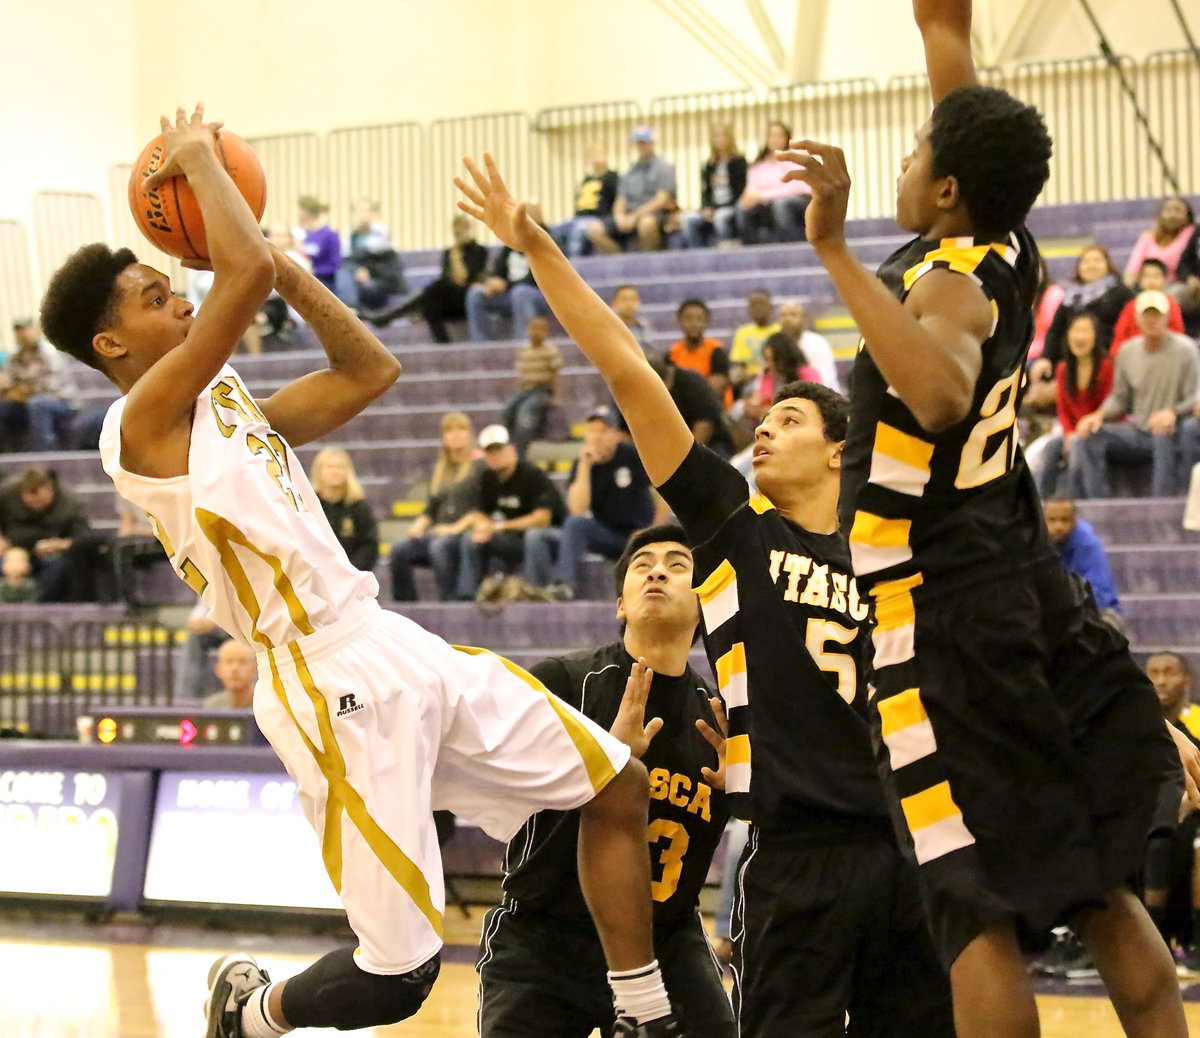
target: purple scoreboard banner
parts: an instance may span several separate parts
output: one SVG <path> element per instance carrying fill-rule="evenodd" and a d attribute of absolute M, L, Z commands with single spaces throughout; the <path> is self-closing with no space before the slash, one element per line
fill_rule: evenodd
<path fill-rule="evenodd" d="M 167 771 L 160 774 L 143 893 L 147 901 L 318 909 L 340 909 L 340 903 L 323 867 L 318 838 L 301 813 L 296 785 L 286 774 L 222 773 Z M 268 848 L 268 860 L 256 860 L 254 848 Z"/>

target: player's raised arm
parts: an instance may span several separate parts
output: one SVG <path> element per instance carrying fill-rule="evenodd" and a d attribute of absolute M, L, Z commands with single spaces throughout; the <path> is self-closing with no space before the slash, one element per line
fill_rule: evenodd
<path fill-rule="evenodd" d="M 343 425 L 394 384 L 402 366 L 345 304 L 307 271 L 281 251 L 271 247 L 275 263 L 275 286 L 281 297 L 298 312 L 318 338 L 328 357 L 328 368 L 301 376 L 260 404 L 272 427 L 294 446 L 316 439 Z"/>
<path fill-rule="evenodd" d="M 163 440 L 188 427 L 195 400 L 229 358 L 271 289 L 274 271 L 269 248 L 249 207 L 218 159 L 214 144 L 221 124 L 205 123 L 202 104 L 197 106 L 190 119 L 183 108 L 178 109 L 174 125 L 163 116 L 162 127 L 166 161 L 145 183 L 151 188 L 175 176 L 185 176 L 198 201 L 204 221 L 214 279 L 204 307 L 195 318 L 183 343 L 157 359 L 129 391 L 122 422 L 126 449 Z M 171 290 L 164 277 L 161 283 L 150 281 L 137 288 L 146 307 L 165 306 L 171 301 Z"/>
<path fill-rule="evenodd" d="M 487 225 L 506 245 L 525 254 L 538 285 L 554 313 L 566 331 L 602 374 L 629 426 L 641 459 L 652 482 L 659 487 L 668 480 L 691 450 L 694 440 L 661 378 L 651 368 L 635 339 L 616 313 L 597 296 L 568 261 L 550 235 L 526 215 L 526 203 L 516 201 L 508 191 L 491 155 L 484 155 L 484 170 L 468 159 L 464 159 L 469 178 L 456 177 L 454 182 L 466 198 L 458 203 L 462 210 Z"/>
<path fill-rule="evenodd" d="M 977 77 L 971 47 L 972 0 L 913 0 L 914 16 L 921 33 L 925 51 L 927 73 L 933 100 L 935 104 L 955 89 L 977 83 Z"/>

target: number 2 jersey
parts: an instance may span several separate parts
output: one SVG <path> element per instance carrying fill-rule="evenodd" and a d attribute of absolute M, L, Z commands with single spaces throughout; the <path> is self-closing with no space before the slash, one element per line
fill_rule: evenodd
<path fill-rule="evenodd" d="M 982 346 L 982 364 L 969 412 L 961 422 L 935 435 L 926 431 L 887 383 L 867 349 L 860 347 L 854 367 L 849 429 L 844 453 L 840 506 L 843 529 L 848 531 L 855 573 L 863 588 L 881 600 L 910 593 L 927 596 L 932 589 L 919 587 L 936 577 L 936 591 L 947 591 L 1044 557 L 1048 551 L 1038 496 L 1019 446 L 1016 420 L 1033 326 L 1032 306 L 1039 275 L 1038 252 L 1033 237 L 1022 226 L 1004 242 L 978 243 L 972 238 L 909 241 L 883 263 L 877 274 L 897 298 L 903 301 L 919 279 L 934 269 L 949 269 L 978 283 L 992 307 L 994 327 Z"/>
<path fill-rule="evenodd" d="M 874 828 L 891 839 L 882 789 L 871 748 L 862 662 L 867 640 L 868 602 L 858 595 L 844 536 L 813 534 L 783 516 L 761 495 L 752 495 L 743 476 L 710 450 L 697 444 L 659 490 L 691 540 L 706 646 L 729 717 L 726 787 L 733 813 L 765 830 L 819 843 L 859 835 Z"/>
<path fill-rule="evenodd" d="M 143 477 L 121 467 L 121 424 L 126 398 L 120 398 L 108 409 L 100 439 L 101 462 L 120 495 L 145 511 L 176 572 L 205 602 L 215 623 L 235 637 L 258 648 L 281 646 L 332 623 L 360 602 L 376 598 L 379 588 L 373 575 L 357 570 L 349 561 L 327 521 L 320 502 L 288 444 L 274 431 L 236 372 L 226 364 L 198 398 L 194 407 L 186 475 L 166 479 Z"/>

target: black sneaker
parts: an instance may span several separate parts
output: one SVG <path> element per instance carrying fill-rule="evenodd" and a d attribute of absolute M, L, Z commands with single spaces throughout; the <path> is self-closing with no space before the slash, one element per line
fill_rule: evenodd
<path fill-rule="evenodd" d="M 618 1017 L 613 1033 L 613 1038 L 684 1038 L 684 1034 L 674 1014 L 669 1015 L 645 1022 L 639 1023 L 633 1017 L 625 1016 Z"/>
<path fill-rule="evenodd" d="M 225 956 L 213 963 L 208 976 L 209 996 L 205 1004 L 207 1023 L 205 1038 L 243 1038 L 241 1023 L 242 1007 L 252 993 L 270 982 L 269 974 L 259 967 L 251 956 L 235 954 Z"/>

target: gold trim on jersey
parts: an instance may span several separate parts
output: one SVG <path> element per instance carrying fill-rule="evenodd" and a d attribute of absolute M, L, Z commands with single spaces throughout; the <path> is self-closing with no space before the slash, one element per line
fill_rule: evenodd
<path fill-rule="evenodd" d="M 905 292 L 909 291 L 920 277 L 940 263 L 951 271 L 975 277 L 975 271 L 990 252 L 995 252 L 1005 259 L 1006 243 L 976 244 L 973 239 L 941 239 L 938 247 L 925 254 L 921 261 L 904 272 L 903 281 Z"/>
<path fill-rule="evenodd" d="M 912 551 L 909 541 L 911 526 L 911 519 L 889 519 L 860 510 L 856 514 L 849 538 L 854 572 L 859 576 L 882 570 L 910 561 L 912 557 Z"/>
<path fill-rule="evenodd" d="M 751 781 L 751 746 L 749 736 L 744 734 L 729 737 L 725 742 L 726 764 L 726 791 L 730 793 L 749 793 Z"/>
<path fill-rule="evenodd" d="M 890 765 L 892 772 L 930 755 L 937 750 L 935 735 L 917 688 L 912 688 L 878 702 L 883 741 L 889 751 Z"/>
<path fill-rule="evenodd" d="M 749 505 L 754 512 L 761 515 L 766 512 L 775 509 L 773 503 L 764 495 L 760 493 L 752 493 L 749 499 Z"/>
<path fill-rule="evenodd" d="M 543 695 L 562 723 L 584 762 L 593 789 L 598 793 L 615 777 L 616 773 L 611 761 L 587 727 L 579 719 L 579 715 L 552 693 L 536 677 L 506 658 L 488 649 L 470 646 L 452 645 L 453 649 L 469 655 L 487 655 L 496 659 L 512 674 Z"/>
<path fill-rule="evenodd" d="M 735 642 L 731 649 L 717 660 L 715 667 L 718 685 L 728 711 L 748 704 L 747 671 L 744 642 Z"/>
<path fill-rule="evenodd" d="M 879 583 L 870 593 L 875 602 L 875 626 L 872 632 L 872 641 L 874 649 L 874 667 L 878 669 L 908 661 L 914 657 L 915 609 L 912 590 L 923 583 L 923 574 L 917 573 L 905 578 Z"/>
<path fill-rule="evenodd" d="M 868 482 L 906 495 L 918 497 L 922 496 L 931 476 L 931 462 L 934 449 L 933 444 L 880 421 L 877 425 Z"/>
<path fill-rule="evenodd" d="M 952 852 L 974 844 L 975 839 L 966 826 L 960 810 L 953 799 L 948 782 L 944 781 L 918 793 L 901 799 L 901 806 L 913 840 L 918 863 L 923 864 Z"/>
<path fill-rule="evenodd" d="M 201 530 L 217 550 L 222 566 L 236 593 L 240 604 L 250 618 L 253 639 L 267 648 L 274 648 L 271 640 L 259 630 L 258 625 L 262 610 L 245 569 L 232 546 L 236 545 L 254 554 L 272 570 L 274 588 L 283 600 L 293 625 L 304 635 L 315 633 L 314 629 L 280 560 L 276 557 L 255 547 L 243 533 L 229 520 L 203 509 L 197 508 L 194 513 Z"/>
<path fill-rule="evenodd" d="M 739 609 L 739 602 L 736 572 L 727 558 L 721 562 L 702 583 L 694 588 L 700 603 L 706 631 L 711 633 L 736 614 Z"/>
<path fill-rule="evenodd" d="M 274 652 L 267 653 L 271 668 L 273 688 L 326 781 L 328 787 L 324 812 L 324 827 L 322 835 L 322 855 L 326 870 L 340 895 L 342 887 L 343 853 L 342 830 L 343 817 L 347 816 L 381 864 L 406 893 L 440 937 L 443 929 L 443 915 L 433 904 L 428 882 L 418 867 L 396 844 L 371 815 L 361 795 L 349 781 L 344 757 L 338 744 L 326 699 L 316 685 L 298 643 L 290 642 L 287 647 L 301 685 L 311 705 L 321 741 L 321 750 L 316 746 L 297 719 L 278 671 Z"/>

